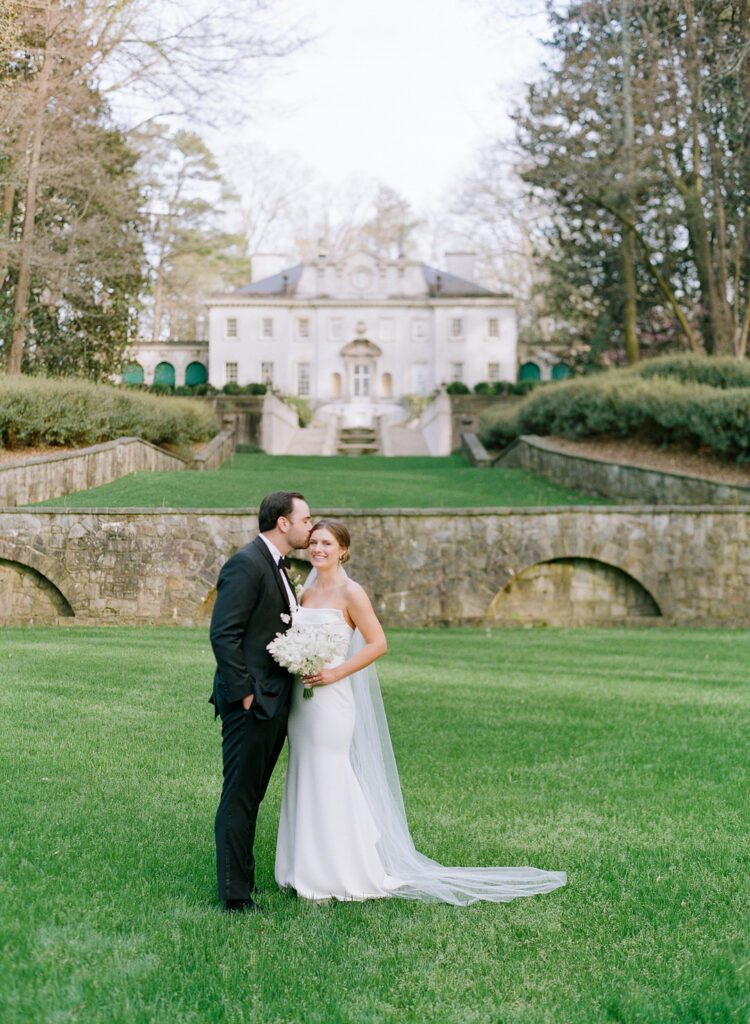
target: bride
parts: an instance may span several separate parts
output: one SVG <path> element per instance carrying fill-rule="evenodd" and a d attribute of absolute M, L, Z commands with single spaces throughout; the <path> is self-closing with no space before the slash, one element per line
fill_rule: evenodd
<path fill-rule="evenodd" d="M 416 851 L 408 828 L 399 781 L 374 663 L 387 649 L 385 635 L 364 589 L 348 577 L 342 566 L 349 556 L 350 536 L 346 526 L 336 519 L 323 519 L 314 524 L 308 549 L 314 569 L 303 591 L 297 621 L 331 627 L 340 635 L 340 655 L 303 682 L 313 688 L 313 699 L 303 699 L 303 685 L 294 685 L 288 728 L 289 760 L 280 818 L 275 867 L 276 883 L 309 900 L 362 900 L 389 896 L 466 905 L 479 900 L 505 902 L 517 897 L 549 892 L 567 883 L 565 873 L 526 867 L 463 868 L 442 866 Z"/>

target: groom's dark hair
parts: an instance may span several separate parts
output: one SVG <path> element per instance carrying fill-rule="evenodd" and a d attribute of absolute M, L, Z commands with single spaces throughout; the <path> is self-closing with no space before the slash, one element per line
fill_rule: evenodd
<path fill-rule="evenodd" d="M 259 532 L 268 532 L 275 528 L 280 517 L 287 517 L 292 513 L 294 500 L 298 499 L 304 501 L 304 496 L 298 492 L 277 491 L 268 495 L 262 500 L 259 510 Z"/>

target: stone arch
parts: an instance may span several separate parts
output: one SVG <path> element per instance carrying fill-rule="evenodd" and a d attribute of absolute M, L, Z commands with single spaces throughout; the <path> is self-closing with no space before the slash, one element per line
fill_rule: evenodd
<path fill-rule="evenodd" d="M 532 361 L 527 361 L 520 366 L 518 377 L 519 381 L 530 380 L 537 381 L 541 379 L 541 370 L 539 365 Z"/>
<path fill-rule="evenodd" d="M 620 567 L 595 558 L 577 557 L 558 557 L 535 562 L 512 577 L 493 598 L 487 613 L 488 619 L 499 624 L 530 624 L 558 626 L 608 625 L 660 622 L 663 613 L 654 597 L 639 580 Z"/>
<path fill-rule="evenodd" d="M 45 579 L 61 596 L 64 602 L 70 607 L 72 616 L 76 614 L 75 609 L 80 607 L 83 602 L 77 587 L 71 578 L 65 575 L 59 562 L 29 546 L 15 543 L 6 539 L 0 538 L 0 561 L 15 563 L 35 571 L 36 575 Z"/>
<path fill-rule="evenodd" d="M 174 387 L 176 378 L 175 369 L 172 363 L 166 361 L 162 361 L 157 364 L 154 373 L 154 385 L 161 386 Z"/>
<path fill-rule="evenodd" d="M 552 380 L 563 380 L 572 376 L 573 372 L 571 367 L 567 364 L 562 362 L 556 364 L 552 367 L 551 376 Z"/>
<path fill-rule="evenodd" d="M 123 371 L 123 383 L 130 386 L 137 386 L 144 384 L 144 370 L 142 365 L 136 361 L 130 361 L 125 364 Z"/>
<path fill-rule="evenodd" d="M 72 607 L 63 593 L 47 576 L 25 563 L 0 557 L 0 626 L 54 623 L 61 617 L 72 618 L 75 614 Z"/>
<path fill-rule="evenodd" d="M 208 377 L 207 370 L 204 364 L 198 361 L 193 361 L 188 364 L 185 371 L 185 386 L 195 386 L 207 383 Z"/>

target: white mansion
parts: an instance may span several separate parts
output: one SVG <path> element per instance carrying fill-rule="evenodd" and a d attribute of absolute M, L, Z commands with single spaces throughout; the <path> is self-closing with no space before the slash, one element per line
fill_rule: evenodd
<path fill-rule="evenodd" d="M 376 413 L 389 413 L 405 394 L 427 395 L 442 385 L 461 380 L 471 387 L 480 381 L 517 380 L 516 312 L 513 297 L 490 291 L 473 281 L 473 254 L 447 253 L 444 271 L 402 258 L 386 261 L 363 251 L 341 260 L 321 256 L 314 261 L 284 268 L 280 257 L 256 256 L 253 260 L 255 281 L 230 293 L 212 295 L 208 301 L 207 376 L 213 386 L 266 382 L 283 393 L 308 397 L 320 414 L 346 411 L 348 420 L 363 422 Z M 142 367 L 145 382 L 192 383 L 200 377 L 199 343 L 171 343 L 142 343 L 132 352 L 134 373 Z"/>

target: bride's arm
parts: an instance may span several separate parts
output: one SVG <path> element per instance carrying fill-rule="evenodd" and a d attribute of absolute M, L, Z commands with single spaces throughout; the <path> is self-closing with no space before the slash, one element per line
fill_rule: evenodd
<path fill-rule="evenodd" d="M 365 646 L 349 659 L 336 667 L 323 669 L 311 676 L 305 678 L 305 683 L 315 685 L 325 685 L 337 682 L 343 678 L 364 668 L 386 653 L 387 643 L 383 629 L 375 613 L 367 593 L 359 584 L 351 581 L 347 589 L 347 612 L 356 627 L 361 633 L 365 641 Z"/>

